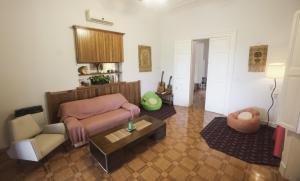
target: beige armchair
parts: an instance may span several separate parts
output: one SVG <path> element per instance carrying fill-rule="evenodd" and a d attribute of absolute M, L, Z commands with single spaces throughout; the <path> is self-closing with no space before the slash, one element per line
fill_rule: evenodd
<path fill-rule="evenodd" d="M 7 152 L 10 158 L 17 159 L 33 161 L 39 161 L 49 153 L 67 140 L 67 136 L 65 127 L 63 123 L 60 123 L 43 126 L 43 128 L 41 128 L 34 118 L 37 115 L 31 114 L 27 114 L 29 115 L 22 116 L 10 121 L 10 125 L 12 142 L 10 147 Z"/>

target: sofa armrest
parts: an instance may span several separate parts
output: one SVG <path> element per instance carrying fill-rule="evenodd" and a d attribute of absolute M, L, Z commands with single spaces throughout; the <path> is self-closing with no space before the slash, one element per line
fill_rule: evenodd
<path fill-rule="evenodd" d="M 121 107 L 126 110 L 130 112 L 132 117 L 136 117 L 138 116 L 140 112 L 140 108 L 137 106 L 133 104 L 129 103 L 124 103 Z"/>
<path fill-rule="evenodd" d="M 15 159 L 27 160 L 32 161 L 38 161 L 43 157 L 37 147 L 34 139 L 27 139 L 20 141 L 12 143 L 12 144 L 8 150 L 7 149 L 7 154 L 8 154 L 10 158 Z"/>
<path fill-rule="evenodd" d="M 54 124 L 46 125 L 43 129 L 42 133 L 47 134 L 66 134 L 66 131 L 64 123 L 58 123 Z"/>
<path fill-rule="evenodd" d="M 87 140 L 87 135 L 84 127 L 81 122 L 77 119 L 73 117 L 69 117 L 63 120 L 66 125 L 66 126 L 68 133 L 70 139 L 73 145 L 74 145 L 79 142 L 86 142 Z"/>

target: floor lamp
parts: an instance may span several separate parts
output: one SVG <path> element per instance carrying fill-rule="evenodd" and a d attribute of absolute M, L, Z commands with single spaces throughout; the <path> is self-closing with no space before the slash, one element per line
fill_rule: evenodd
<path fill-rule="evenodd" d="M 266 77 L 274 79 L 274 87 L 271 93 L 271 98 L 272 102 L 271 105 L 268 110 L 267 114 L 268 118 L 267 122 L 267 126 L 269 125 L 270 117 L 270 111 L 272 108 L 274 104 L 274 93 L 276 89 L 277 84 L 276 79 L 281 78 L 285 77 L 284 76 L 285 67 L 283 63 L 271 63 L 269 64 L 268 64 L 266 72 Z"/>

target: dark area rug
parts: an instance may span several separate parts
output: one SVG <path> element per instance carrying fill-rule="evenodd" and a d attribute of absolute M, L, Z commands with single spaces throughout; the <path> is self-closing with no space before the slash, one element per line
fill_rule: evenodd
<path fill-rule="evenodd" d="M 274 143 L 272 137 L 275 129 L 271 127 L 267 127 L 266 125 L 261 125 L 261 128 L 255 133 L 247 134 L 236 131 L 228 126 L 227 125 L 227 117 L 217 117 L 207 125 L 200 133 L 210 147 L 242 160 L 251 163 L 257 164 L 261 164 L 275 166 L 279 166 L 280 162 L 280 159 L 273 156 Z"/>
<path fill-rule="evenodd" d="M 176 114 L 176 111 L 173 105 L 169 105 L 164 103 L 161 108 L 160 110 L 154 111 L 148 111 L 146 110 L 142 107 L 139 108 L 141 109 L 140 116 L 147 115 L 154 117 L 158 119 L 164 120 L 165 119 L 172 116 L 172 115 Z"/>

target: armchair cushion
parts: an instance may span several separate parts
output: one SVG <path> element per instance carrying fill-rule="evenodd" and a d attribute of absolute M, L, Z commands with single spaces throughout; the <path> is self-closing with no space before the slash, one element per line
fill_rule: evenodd
<path fill-rule="evenodd" d="M 237 119 L 242 120 L 246 120 L 244 121 L 251 120 L 253 117 L 251 112 L 241 112 L 241 114 L 240 112 L 237 118 Z"/>
<path fill-rule="evenodd" d="M 109 129 L 121 124 L 128 122 L 128 120 L 131 116 L 129 111 L 122 109 L 119 109 L 91 117 L 81 120 L 81 122 L 88 134 L 88 136 L 92 136 L 98 133 Z"/>
<path fill-rule="evenodd" d="M 11 121 L 10 120 L 11 127 L 12 141 L 17 141 L 33 137 L 41 132 L 41 130 L 40 128 L 31 115 L 26 115 L 17 118 Z"/>
<path fill-rule="evenodd" d="M 40 153 L 41 157 L 43 157 L 49 153 L 65 141 L 65 136 L 62 134 L 39 134 L 41 135 L 37 135 L 34 139 L 35 144 L 36 148 Z"/>
<path fill-rule="evenodd" d="M 45 134 L 66 134 L 66 131 L 64 123 L 55 123 L 57 124 L 52 124 L 44 126 L 42 133 Z"/>

